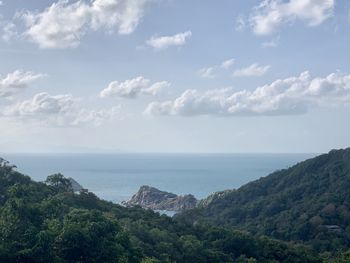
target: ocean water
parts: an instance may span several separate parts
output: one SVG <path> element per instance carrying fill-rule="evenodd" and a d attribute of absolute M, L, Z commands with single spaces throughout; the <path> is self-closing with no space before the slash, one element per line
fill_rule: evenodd
<path fill-rule="evenodd" d="M 82 186 L 90 190 L 103 199 L 119 203 L 130 198 L 142 185 L 150 185 L 160 189 L 178 194 L 186 194 L 190 193 L 201 199 L 216 191 L 237 188 L 251 181 L 267 175 L 275 170 L 287 168 L 296 163 L 315 156 L 315 154 L 45 154 L 1 154 L 3 158 L 18 166 L 18 171 L 28 175 L 36 181 L 43 181 L 48 175 L 59 172 L 78 181 Z"/>

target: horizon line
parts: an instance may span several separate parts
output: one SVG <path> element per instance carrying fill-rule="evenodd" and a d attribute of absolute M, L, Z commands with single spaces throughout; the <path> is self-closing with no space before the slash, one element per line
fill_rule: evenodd
<path fill-rule="evenodd" d="M 0 152 L 0 156 L 3 155 L 13 155 L 11 154 L 19 155 L 60 155 L 96 155 L 103 154 L 107 155 L 134 154 L 143 154 L 148 155 L 146 154 L 152 155 L 156 154 L 163 155 L 174 155 L 178 154 L 185 155 L 212 155 L 233 154 L 231 155 L 238 154 L 246 155 L 253 154 L 324 154 L 330 151 L 322 152 L 301 152 L 296 151 L 288 152 L 258 152 L 260 151 L 254 152 L 215 152 L 180 152 L 176 151 L 172 152 L 155 152 L 129 151 L 108 151 L 74 152 L 76 151 L 70 152 L 66 151 L 50 152 L 19 152 Z"/>

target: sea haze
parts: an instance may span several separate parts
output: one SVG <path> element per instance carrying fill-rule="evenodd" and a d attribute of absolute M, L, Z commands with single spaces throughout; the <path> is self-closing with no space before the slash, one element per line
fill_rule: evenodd
<path fill-rule="evenodd" d="M 45 154 L 2 154 L 3 158 L 18 166 L 18 170 L 30 176 L 37 181 L 43 181 L 48 175 L 59 172 L 68 177 L 72 177 L 82 185 L 101 198 L 115 202 L 120 202 L 128 199 L 143 185 L 150 185 L 160 189 L 178 194 L 192 194 L 199 198 L 204 198 L 213 192 L 228 189 L 237 188 L 246 183 L 267 175 L 275 170 L 287 168 L 296 163 L 315 156 L 315 154 L 73 154 Z"/>

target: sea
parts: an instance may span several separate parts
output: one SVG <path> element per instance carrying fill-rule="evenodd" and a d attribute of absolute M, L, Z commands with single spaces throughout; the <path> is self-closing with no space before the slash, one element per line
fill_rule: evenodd
<path fill-rule="evenodd" d="M 1 154 L 0 156 L 18 167 L 17 170 L 29 176 L 36 181 L 44 181 L 49 174 L 61 173 L 67 177 L 72 177 L 85 188 L 94 193 L 100 198 L 117 203 L 128 200 L 135 194 L 142 185 L 148 185 L 166 191 L 181 195 L 192 194 L 199 199 L 205 198 L 213 192 L 237 188 L 249 182 L 260 178 L 278 170 L 287 168 L 303 160 L 316 156 L 316 154 L 200 154 L 159 154 L 120 153 L 116 154 Z"/>

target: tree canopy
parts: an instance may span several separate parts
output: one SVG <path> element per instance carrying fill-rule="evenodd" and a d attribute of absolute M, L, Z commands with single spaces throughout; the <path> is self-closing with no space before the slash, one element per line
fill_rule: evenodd
<path fill-rule="evenodd" d="M 300 163 L 288 169 L 277 171 L 256 181 L 247 184 L 236 190 L 229 190 L 216 193 L 203 200 L 198 208 L 179 215 L 177 219 L 189 222 L 205 222 L 232 227 L 255 234 L 257 236 L 265 235 L 276 239 L 303 243 L 311 246 L 321 252 L 330 251 L 334 253 L 347 250 L 350 246 L 350 149 L 334 150 L 329 153 Z"/>
<path fill-rule="evenodd" d="M 177 221 L 167 216 L 139 208 L 126 208 L 116 204 L 101 200 L 92 193 L 85 190 L 77 194 L 72 191 L 65 177 L 60 174 L 49 176 L 44 183 L 36 182 L 18 172 L 6 163 L 0 166 L 0 262 L 132 262 L 270 262 L 321 262 L 320 256 L 314 251 L 304 246 L 296 245 L 264 237 L 254 237 L 250 234 L 231 229 L 199 223 L 195 224 Z"/>

